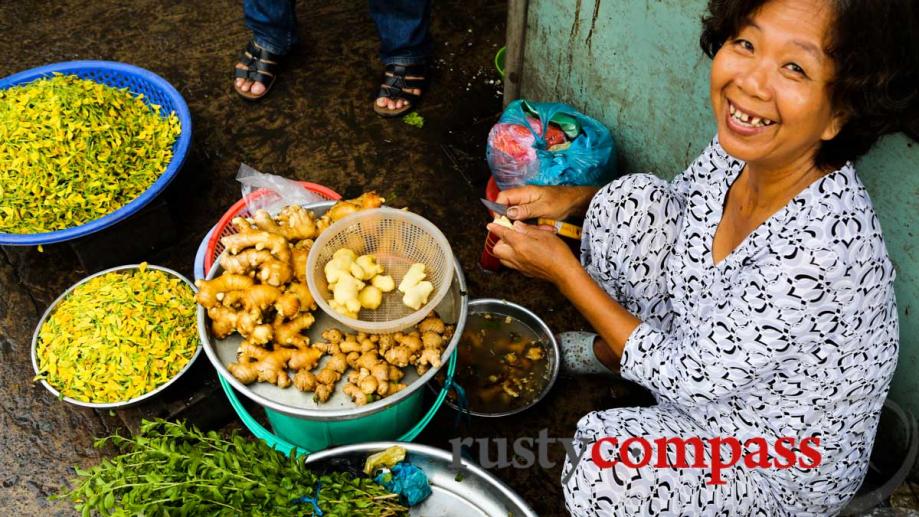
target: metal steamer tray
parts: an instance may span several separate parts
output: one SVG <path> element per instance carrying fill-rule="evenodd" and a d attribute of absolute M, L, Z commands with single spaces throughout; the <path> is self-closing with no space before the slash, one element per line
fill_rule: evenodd
<path fill-rule="evenodd" d="M 465 459 L 461 459 L 461 466 L 454 465 L 452 456 L 447 451 L 423 445 L 397 442 L 372 442 L 341 447 L 309 455 L 306 463 L 312 469 L 336 471 L 340 470 L 361 471 L 368 455 L 387 449 L 395 444 L 407 449 L 406 459 L 423 470 L 431 485 L 432 493 L 424 502 L 410 509 L 409 515 L 428 517 L 534 517 L 538 516 L 519 495 L 490 473 Z"/>
<path fill-rule="evenodd" d="M 283 389 L 267 382 L 256 382 L 246 386 L 230 373 L 226 366 L 236 361 L 238 348 L 243 339 L 236 333 L 224 339 L 216 339 L 211 333 L 209 319 L 205 309 L 199 305 L 197 309 L 198 327 L 205 353 L 220 375 L 230 383 L 237 391 L 260 405 L 287 415 L 319 421 L 331 421 L 348 420 L 376 413 L 397 403 L 421 388 L 446 366 L 460 339 L 466 319 L 468 298 L 465 279 L 459 264 L 454 255 L 454 276 L 449 292 L 434 310 L 448 324 L 455 325 L 455 331 L 442 356 L 442 365 L 438 368 L 432 368 L 419 377 L 413 367 L 404 367 L 405 377 L 400 381 L 408 386 L 395 394 L 363 406 L 357 406 L 340 388 L 342 380 L 329 400 L 323 403 L 314 402 L 312 392 L 302 392 L 292 385 Z M 349 333 L 354 332 L 318 309 L 312 313 L 317 321 L 304 333 L 312 343 L 323 341 L 321 335 L 326 329 L 336 328 Z M 303 205 L 318 216 L 323 214 L 336 202 L 329 201 Z M 215 278 L 223 272 L 218 260 L 206 276 L 208 280 Z M 321 369 L 330 358 L 324 356 L 314 371 Z"/>

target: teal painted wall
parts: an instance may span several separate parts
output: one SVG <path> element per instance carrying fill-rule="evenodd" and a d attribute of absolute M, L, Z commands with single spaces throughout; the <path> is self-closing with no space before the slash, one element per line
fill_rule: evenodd
<path fill-rule="evenodd" d="M 530 0 L 522 81 L 522 95 L 528 99 L 564 101 L 607 124 L 615 136 L 621 172 L 650 171 L 668 179 L 684 169 L 714 136 L 715 126 L 711 116 L 708 97 L 709 60 L 697 45 L 705 0 Z M 919 295 L 919 250 L 915 233 L 919 210 L 919 145 L 899 134 L 886 138 L 856 166 L 862 179 L 866 183 L 880 218 L 890 254 L 897 270 L 896 290 L 900 317 L 901 353 L 891 397 L 919 417 L 919 377 L 914 373 L 919 359 L 919 317 L 915 308 Z"/>

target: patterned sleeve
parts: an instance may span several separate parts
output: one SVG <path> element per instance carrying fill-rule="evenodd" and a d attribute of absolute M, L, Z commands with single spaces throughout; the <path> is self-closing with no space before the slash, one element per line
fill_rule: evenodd
<path fill-rule="evenodd" d="M 721 147 L 716 136 L 715 136 L 701 155 L 683 171 L 676 176 L 670 183 L 670 189 L 672 194 L 683 203 L 697 186 L 699 180 L 700 172 L 703 172 L 703 176 L 708 176 L 708 171 L 701 170 L 709 166 L 714 155 L 726 161 L 730 159 Z"/>
<path fill-rule="evenodd" d="M 681 326 L 683 333 L 667 334 L 647 323 L 640 324 L 626 342 L 621 363 L 622 375 L 671 400 L 687 404 L 701 403 L 731 396 L 760 382 L 768 382 L 774 377 L 810 373 L 801 369 L 846 357 L 850 359 L 861 353 L 862 360 L 889 361 L 891 345 L 896 358 L 896 312 L 893 299 L 892 270 L 875 262 L 852 265 L 831 251 L 806 251 L 788 246 L 776 250 L 781 259 L 764 266 L 745 269 L 739 276 L 732 291 L 717 294 L 709 306 L 701 307 L 689 323 Z"/>

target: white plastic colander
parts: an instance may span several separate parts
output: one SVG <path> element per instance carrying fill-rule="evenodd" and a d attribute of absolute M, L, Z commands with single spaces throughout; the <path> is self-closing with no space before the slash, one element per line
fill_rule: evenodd
<path fill-rule="evenodd" d="M 427 219 L 411 212 L 384 207 L 359 211 L 340 220 L 321 233 L 311 248 L 307 263 L 307 280 L 309 289 L 319 307 L 327 314 L 353 330 L 379 334 L 396 332 L 412 326 L 424 319 L 446 295 L 454 275 L 454 258 L 449 242 L 439 229 Z M 356 319 L 345 316 L 332 309 L 327 301 L 332 297 L 324 272 L 325 265 L 340 248 L 349 248 L 358 255 L 373 254 L 384 269 L 384 274 L 392 276 L 397 288 L 383 295 L 382 304 L 375 310 L 362 309 Z M 426 280 L 432 282 L 434 288 L 426 304 L 416 311 L 402 303 L 403 294 L 397 287 L 413 263 L 425 263 Z"/>

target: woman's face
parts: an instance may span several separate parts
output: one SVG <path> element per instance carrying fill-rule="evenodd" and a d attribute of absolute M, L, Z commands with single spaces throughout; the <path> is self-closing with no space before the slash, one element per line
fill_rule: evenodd
<path fill-rule="evenodd" d="M 827 0 L 772 0 L 753 13 L 752 17 L 733 38 L 728 39 L 714 57 L 710 82 L 712 107 L 717 121 L 719 141 L 729 154 L 748 163 L 770 168 L 781 168 L 798 165 L 812 166 L 814 157 L 821 141 L 831 139 L 838 133 L 840 120 L 835 114 L 831 105 L 828 83 L 833 77 L 834 65 L 824 50 L 827 33 L 832 16 L 832 10 Z"/>

